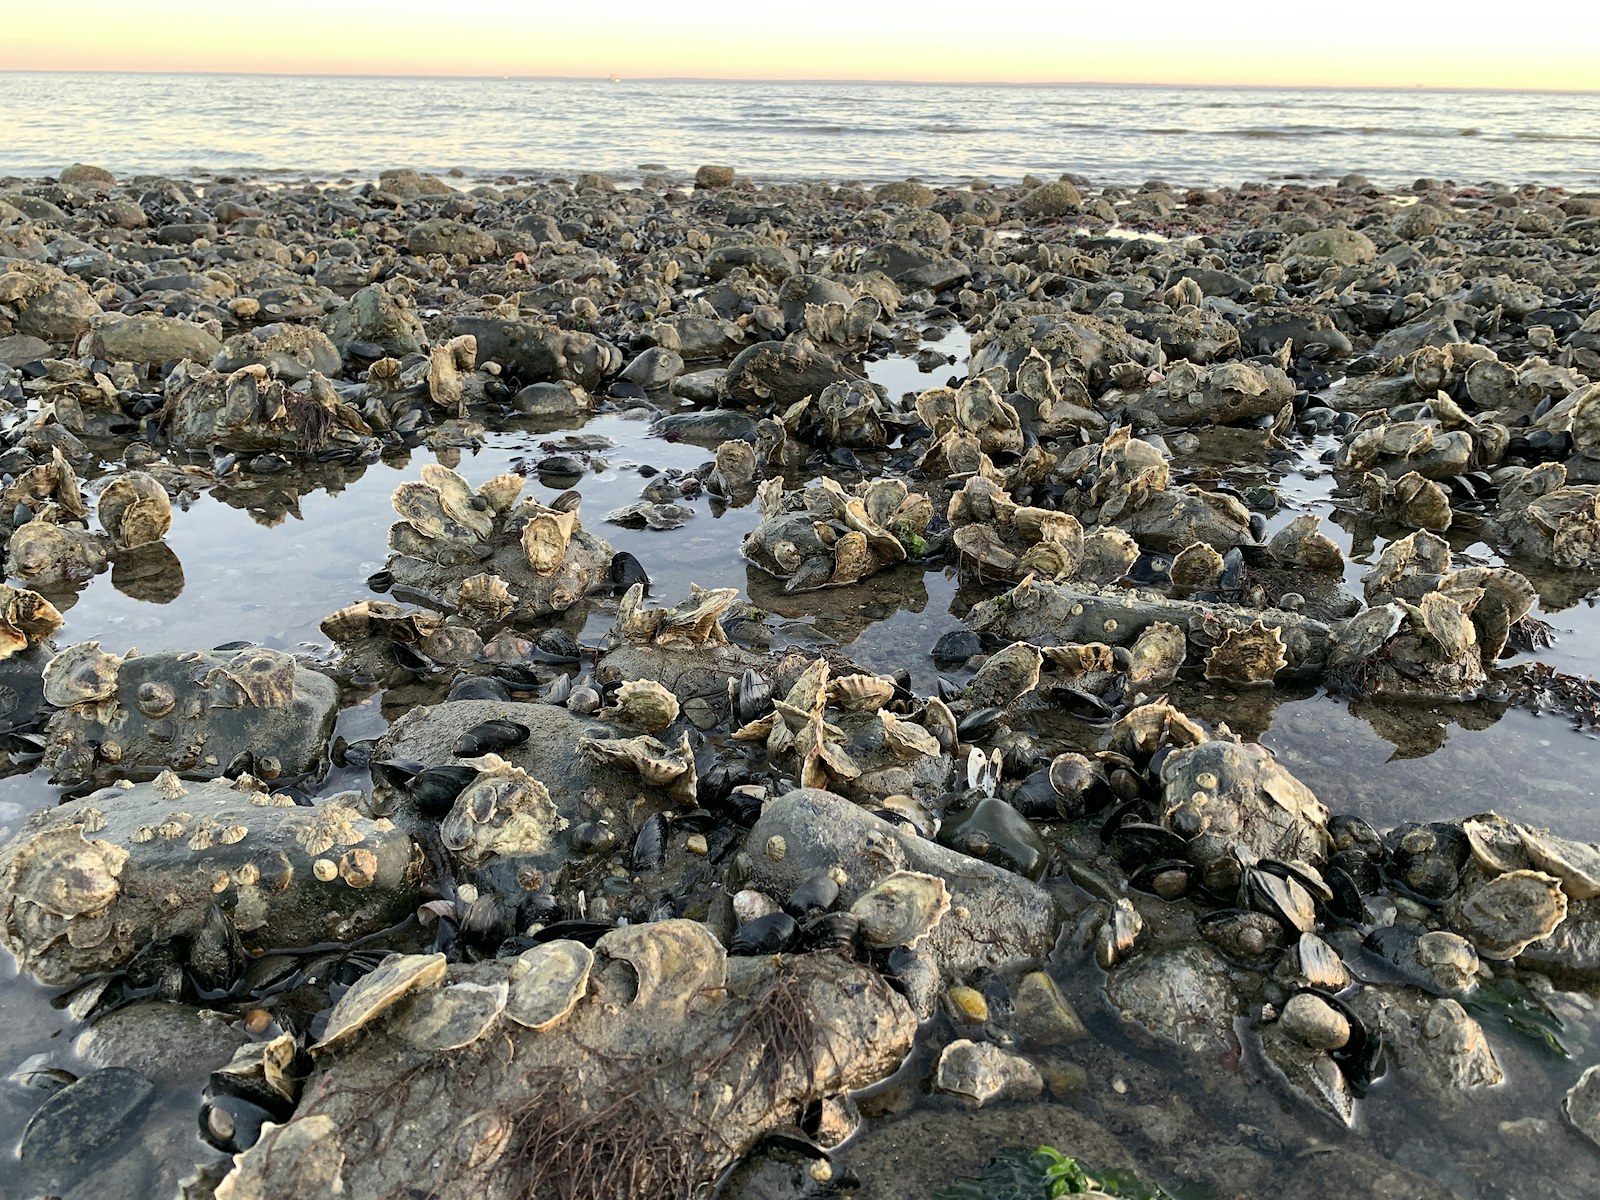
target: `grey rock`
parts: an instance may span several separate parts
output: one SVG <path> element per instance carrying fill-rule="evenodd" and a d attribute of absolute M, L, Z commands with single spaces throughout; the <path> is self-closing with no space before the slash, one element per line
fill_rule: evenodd
<path fill-rule="evenodd" d="M 391 293 L 380 285 L 371 285 L 356 292 L 349 301 L 326 318 L 323 327 L 339 353 L 346 353 L 350 341 L 361 341 L 377 346 L 390 356 L 400 358 L 419 351 L 426 337 L 421 324 L 408 300 Z"/>
<path fill-rule="evenodd" d="M 101 1016 L 74 1041 L 74 1049 L 80 1058 L 97 1068 L 126 1067 L 168 1087 L 203 1080 L 210 1072 L 226 1064 L 239 1046 L 249 1041 L 248 1035 L 231 1025 L 225 1015 L 157 1001 L 142 1001 Z"/>
<path fill-rule="evenodd" d="M 991 1042 L 976 1043 L 962 1039 L 951 1043 L 941 1052 L 934 1074 L 934 1087 L 938 1090 L 966 1097 L 980 1105 L 997 1100 L 1032 1099 L 1043 1091 L 1043 1082 L 1038 1070 L 1026 1059 L 1006 1052 Z"/>
<path fill-rule="evenodd" d="M 544 381 L 570 381 L 595 392 L 604 380 L 615 374 L 623 365 L 621 352 L 607 341 L 583 332 L 565 331 L 552 325 L 477 317 L 463 317 L 452 319 L 449 326 L 451 337 L 469 334 L 476 338 L 478 362 L 495 361 L 507 370 L 513 378 L 525 384 Z"/>
<path fill-rule="evenodd" d="M 90 335 L 91 353 L 115 361 L 128 361 L 150 365 L 187 360 L 209 364 L 221 350 L 221 344 L 215 336 L 201 325 L 179 318 L 139 314 L 134 316 L 109 315 L 96 322 Z"/>
<path fill-rule="evenodd" d="M 847 907 L 872 886 L 899 869 L 943 878 L 950 892 L 951 910 L 918 946 L 938 961 L 947 978 L 957 978 L 980 967 L 997 968 L 1049 952 L 1060 922 L 1059 911 L 1047 892 L 1025 878 L 909 834 L 837 795 L 815 789 L 797 789 L 768 804 L 747 839 L 747 882 L 781 901 L 815 873 L 841 867 L 847 879 L 840 887 L 840 908 Z M 780 844 L 781 858 L 771 853 Z"/>
<path fill-rule="evenodd" d="M 228 373 L 256 364 L 264 366 L 275 376 L 290 382 L 297 382 L 306 378 L 314 371 L 331 378 L 341 374 L 342 364 L 339 352 L 324 333 L 301 326 L 276 324 L 259 327 L 228 339 L 211 363 L 214 369 Z"/>
<path fill-rule="evenodd" d="M 1195 1053 L 1222 1054 L 1235 1048 L 1236 1042 L 1232 1023 L 1240 1004 L 1227 961 L 1211 946 L 1198 944 L 1180 948 L 1162 949 L 1134 957 L 1111 972 L 1104 987 L 1108 1001 L 1124 1016 L 1158 1038 Z"/>
<path fill-rule="evenodd" d="M 71 1182 L 93 1169 L 98 1159 L 137 1127 L 155 1090 L 150 1081 L 133 1070 L 110 1068 L 90 1074 L 52 1095 L 34 1113 L 24 1130 L 17 1157 L 33 1171 L 61 1182 Z"/>
<path fill-rule="evenodd" d="M 1398 1071 L 1412 1082 L 1439 1094 L 1457 1093 L 1497 1085 L 1505 1076 L 1480 1026 L 1455 999 L 1430 997 L 1411 990 L 1365 987 L 1347 1001 L 1370 1031 L 1379 1031 Z"/>
<path fill-rule="evenodd" d="M 719 403 L 736 406 L 753 405 L 780 410 L 806 397 L 820 394 L 829 384 L 851 378 L 836 360 L 803 340 L 789 343 L 763 343 L 748 347 L 735 357 L 718 383 Z"/>
<path fill-rule="evenodd" d="M 497 243 L 493 234 L 448 218 L 432 218 L 413 225 L 407 237 L 407 246 L 411 253 L 421 256 L 431 255 L 462 256 L 469 262 L 481 262 L 494 257 L 497 252 Z"/>

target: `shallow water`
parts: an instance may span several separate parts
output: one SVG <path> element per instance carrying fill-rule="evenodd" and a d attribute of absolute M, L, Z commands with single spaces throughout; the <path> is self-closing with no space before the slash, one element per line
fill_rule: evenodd
<path fill-rule="evenodd" d="M 723 160 L 767 180 L 923 177 L 941 182 L 1077 171 L 1103 183 L 1137 184 L 1156 174 L 1188 186 L 1225 186 L 1267 178 L 1331 179 L 1358 170 L 1382 186 L 1408 186 L 1420 172 L 1464 181 L 1541 182 L 1582 188 L 1600 185 L 1600 94 L 1156 87 L 626 81 L 32 73 L 0 73 L 0 174 L 50 175 L 72 161 L 94 162 L 116 171 L 194 175 L 210 171 L 365 179 L 396 165 L 486 177 L 509 173 L 601 170 L 636 179 L 643 163 L 680 173 Z"/>
<path fill-rule="evenodd" d="M 646 467 L 688 469 L 710 458 L 707 448 L 653 437 L 641 412 L 600 414 L 571 429 L 525 428 L 492 433 L 478 449 L 411 452 L 335 473 L 300 495 L 288 476 L 205 492 L 175 519 L 167 541 L 182 572 L 131 582 L 105 572 L 73 598 L 59 644 L 98 638 L 113 652 L 194 648 L 242 638 L 297 651 L 326 652 L 318 621 L 366 593 L 365 578 L 384 564 L 392 489 L 435 458 L 477 483 L 578 433 L 608 438 L 581 483 L 586 527 L 643 561 L 663 602 L 681 597 L 691 584 L 735 587 L 774 614 L 779 640 L 839 648 L 872 669 L 910 669 L 917 690 L 932 690 L 937 674 L 927 651 L 985 591 L 962 585 L 953 566 L 901 567 L 850 589 L 790 596 L 737 555 L 741 536 L 756 523 L 754 506 L 726 507 L 704 495 L 689 502 L 696 515 L 674 532 L 630 530 L 603 523 L 604 513 L 637 500 Z M 1308 1197 L 1339 1194 L 1338 1180 L 1376 1155 L 1436 1178 L 1467 1198 L 1576 1196 L 1600 1187 L 1597 1156 L 1561 1126 L 1555 1100 L 1594 1056 L 1600 1035 L 1580 999 L 1563 1001 L 1571 1059 L 1544 1058 L 1526 1041 L 1492 1026 L 1489 1034 L 1511 1079 L 1502 1087 L 1443 1114 L 1390 1079 L 1374 1090 L 1360 1131 L 1345 1135 L 1287 1099 L 1250 1058 L 1199 1066 L 1141 1044 L 1105 1009 L 1093 960 L 1064 941 L 1051 967 L 1090 1025 L 1092 1037 L 1063 1053 L 1087 1080 L 1072 1100 L 977 1113 L 920 1092 L 915 1065 L 864 1105 L 876 1118 L 839 1158 L 870 1183 L 864 1196 L 926 1195 L 956 1171 L 976 1168 L 998 1146 L 1032 1138 L 1104 1156 L 1163 1163 L 1164 1183 L 1217 1175 L 1222 1150 L 1239 1157 L 1222 1172 L 1241 1181 L 1293 1185 Z M 1358 812 L 1383 829 L 1400 821 L 1456 817 L 1488 808 L 1586 839 L 1600 838 L 1600 742 L 1561 719 L 1485 704 L 1441 708 L 1359 705 L 1318 692 L 1228 693 L 1189 684 L 1174 697 L 1185 710 L 1262 740 L 1336 812 Z M 81 1028 L 40 989 L 18 981 L 9 962 L 0 985 L 0 1063 L 15 1064 L 34 1053 L 71 1068 L 70 1040 Z M 1277 483 L 1285 504 L 1273 528 L 1307 508 L 1333 515 L 1332 476 L 1316 462 L 1326 443 L 1306 442 L 1289 470 L 1238 469 Z M 902 355 L 867 364 L 868 374 L 896 394 L 940 384 L 964 371 L 966 334 L 934 328 L 924 343 L 955 359 L 926 372 Z M 1541 658 L 1573 671 L 1600 672 L 1594 607 L 1583 603 L 1547 614 L 1560 638 Z M 197 1091 L 170 1093 L 142 1133 L 148 1145 L 192 1147 L 194 1160 L 209 1155 L 192 1131 Z M 55 793 L 40 771 L 0 780 L 0 839 Z M 40 1095 L 0 1083 L 0 1144 L 14 1143 Z M 339 731 L 351 738 L 381 733 L 385 709 L 378 695 L 342 713 Z M 562 621 L 593 645 L 610 625 L 613 602 L 600 597 Z M 1543 1133 L 1518 1139 L 1497 1124 L 1533 1114 L 1548 1123 Z M 324 792 L 361 785 L 355 772 L 334 772 Z M 1084 903 L 1062 877 L 1054 886 L 1070 910 Z M 1545 1162 L 1552 1141 L 1572 1152 L 1557 1164 Z M 1348 552 L 1355 547 L 1349 531 L 1326 524 Z M 531 494 L 550 500 L 557 492 L 530 479 Z M 918 1153 L 930 1136 L 940 1139 L 938 1155 Z M 1185 1149 L 1200 1130 L 1213 1140 Z"/>

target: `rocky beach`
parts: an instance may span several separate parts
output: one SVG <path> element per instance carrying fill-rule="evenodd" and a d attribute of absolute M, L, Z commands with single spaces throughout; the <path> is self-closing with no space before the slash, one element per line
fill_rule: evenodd
<path fill-rule="evenodd" d="M 50 176 L 0 178 L 0 946 L 0 1135 L 15 1152 L 0 1199 L 67 1197 L 873 1198 L 1046 1195 L 1005 1153 L 1053 1146 L 1085 1168 L 1093 1195 L 1550 1198 L 1600 1192 L 1600 854 L 1593 749 L 1600 713 L 1600 192 L 1435 178 L 1113 186 L 1077 175 L 878 183 L 773 181 L 726 165 L 560 175 L 385 170 L 367 181 L 118 174 L 78 162 Z"/>

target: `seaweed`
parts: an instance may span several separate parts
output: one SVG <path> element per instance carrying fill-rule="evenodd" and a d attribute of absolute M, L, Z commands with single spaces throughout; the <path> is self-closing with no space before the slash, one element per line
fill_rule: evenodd
<path fill-rule="evenodd" d="M 1056 1200 L 1060 1197 L 1085 1194 L 1113 1196 L 1134 1200 L 1205 1200 L 1210 1191 L 1198 1185 L 1185 1185 L 1175 1193 L 1145 1182 L 1131 1170 L 1094 1172 L 1051 1146 L 1042 1146 L 1032 1150 L 1025 1147 L 1009 1147 L 992 1157 L 980 1176 L 961 1179 L 937 1192 L 933 1200 Z"/>

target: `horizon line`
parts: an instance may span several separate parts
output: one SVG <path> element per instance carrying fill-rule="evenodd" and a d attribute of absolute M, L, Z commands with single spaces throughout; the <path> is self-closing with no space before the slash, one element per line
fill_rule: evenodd
<path fill-rule="evenodd" d="M 104 75 L 290 78 L 477 80 L 515 82 L 611 82 L 657 84 L 721 84 L 734 83 L 807 85 L 932 86 L 945 87 L 1146 88 L 1159 89 L 1370 92 L 1450 94 L 1475 93 L 1557 95 L 1598 95 L 1600 88 L 1573 88 L 1486 86 L 1449 87 L 1426 85 L 1224 83 L 1094 80 L 948 80 L 909 78 L 860 78 L 663 75 L 639 76 L 471 73 L 467 74 L 377 71 L 269 71 L 189 69 L 161 70 L 35 67 L 0 67 L 0 75 Z"/>

